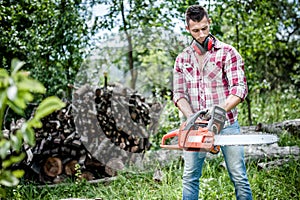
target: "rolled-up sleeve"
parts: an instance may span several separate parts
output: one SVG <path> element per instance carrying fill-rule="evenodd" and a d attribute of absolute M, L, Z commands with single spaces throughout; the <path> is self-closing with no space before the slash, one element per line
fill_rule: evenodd
<path fill-rule="evenodd" d="M 189 102 L 189 98 L 187 94 L 187 89 L 186 87 L 185 80 L 182 68 L 184 60 L 181 54 L 179 55 L 178 55 L 175 61 L 174 67 L 173 70 L 173 101 L 177 107 L 177 102 L 182 98 L 184 98 L 188 100 Z"/>
<path fill-rule="evenodd" d="M 226 57 L 225 68 L 224 68 L 226 76 L 229 86 L 229 93 L 236 96 L 240 97 L 242 101 L 244 101 L 248 93 L 248 89 L 245 72 L 244 69 L 244 64 L 243 60 L 241 56 L 236 50 L 237 49 L 233 48 L 227 53 Z"/>

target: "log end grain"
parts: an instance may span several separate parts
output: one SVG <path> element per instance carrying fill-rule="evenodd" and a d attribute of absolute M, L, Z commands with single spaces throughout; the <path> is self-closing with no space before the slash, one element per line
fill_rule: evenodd
<path fill-rule="evenodd" d="M 62 173 L 62 162 L 60 158 L 54 157 L 48 157 L 43 167 L 43 169 L 46 175 L 50 177 L 55 177 Z"/>

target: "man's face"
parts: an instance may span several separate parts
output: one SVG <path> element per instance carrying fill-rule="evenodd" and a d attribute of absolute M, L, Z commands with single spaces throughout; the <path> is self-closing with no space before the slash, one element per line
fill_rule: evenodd
<path fill-rule="evenodd" d="M 189 24 L 190 25 L 186 26 L 186 30 L 189 31 L 192 36 L 202 45 L 205 39 L 209 34 L 210 20 L 205 17 L 199 22 L 196 22 L 191 20 L 190 19 Z"/>

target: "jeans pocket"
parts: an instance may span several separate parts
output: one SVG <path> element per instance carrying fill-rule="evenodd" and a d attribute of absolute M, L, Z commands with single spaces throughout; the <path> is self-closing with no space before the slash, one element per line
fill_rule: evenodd
<path fill-rule="evenodd" d="M 238 121 L 237 121 L 232 124 L 224 128 L 220 133 L 220 134 L 229 135 L 229 134 L 231 135 L 236 134 L 240 134 L 240 127 Z"/>

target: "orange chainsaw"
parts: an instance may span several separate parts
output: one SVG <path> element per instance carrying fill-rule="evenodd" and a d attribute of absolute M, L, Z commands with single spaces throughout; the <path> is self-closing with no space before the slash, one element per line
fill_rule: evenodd
<path fill-rule="evenodd" d="M 220 146 L 231 145 L 245 145 L 270 144 L 278 142 L 278 138 L 276 135 L 268 134 L 237 134 L 239 135 L 234 134 L 230 135 L 231 134 L 222 135 L 220 133 L 224 126 L 226 119 L 226 111 L 222 108 L 218 106 L 214 106 L 211 111 L 210 115 L 208 115 L 208 110 L 203 110 L 199 111 L 189 118 L 181 125 L 179 129 L 174 130 L 168 133 L 162 137 L 161 148 L 164 148 L 174 150 L 200 151 L 209 152 L 216 155 L 220 150 Z M 178 144 L 173 145 L 169 144 L 166 144 L 166 140 L 176 137 L 178 137 Z"/>

